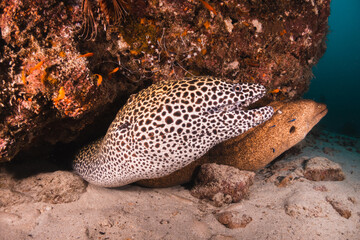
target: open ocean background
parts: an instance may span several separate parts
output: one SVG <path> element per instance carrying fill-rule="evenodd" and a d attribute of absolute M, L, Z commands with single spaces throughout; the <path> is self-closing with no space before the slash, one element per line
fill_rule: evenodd
<path fill-rule="evenodd" d="M 333 0 L 331 3 L 331 12 L 329 20 L 330 29 L 327 38 L 327 48 L 326 52 L 317 65 L 313 68 L 314 76 L 311 82 L 310 89 L 303 97 L 307 98 L 328 104 L 329 113 L 321 120 L 320 125 L 327 130 L 356 137 L 360 137 L 360 0 Z"/>

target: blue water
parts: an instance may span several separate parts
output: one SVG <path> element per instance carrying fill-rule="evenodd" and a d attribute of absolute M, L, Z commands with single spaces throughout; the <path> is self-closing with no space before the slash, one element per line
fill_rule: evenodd
<path fill-rule="evenodd" d="M 331 3 L 331 12 L 329 20 L 330 31 L 327 37 L 327 48 L 326 52 L 317 65 L 313 69 L 315 77 L 312 79 L 309 91 L 303 97 L 311 99 L 320 102 L 327 103 L 329 111 L 326 117 L 319 123 L 327 130 L 349 135 L 360 137 L 360 0 L 333 0 Z"/>

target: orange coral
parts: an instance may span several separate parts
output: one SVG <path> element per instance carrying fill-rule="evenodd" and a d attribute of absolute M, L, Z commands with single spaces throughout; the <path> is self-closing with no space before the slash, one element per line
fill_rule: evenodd
<path fill-rule="evenodd" d="M 59 96 L 53 99 L 53 100 L 55 103 L 59 101 L 60 100 L 64 99 L 65 95 L 65 91 L 64 87 L 61 87 L 59 90 L 58 95 Z"/>
<path fill-rule="evenodd" d="M 95 54 L 94 53 L 90 53 L 92 52 L 84 54 L 78 56 L 78 58 L 87 57 L 91 57 Z"/>
<path fill-rule="evenodd" d="M 214 15 L 217 15 L 217 13 L 213 7 L 205 1 L 203 0 L 199 0 L 205 7 L 206 8 L 210 11 L 214 13 Z"/>
<path fill-rule="evenodd" d="M 44 61 L 45 60 L 41 61 L 33 67 L 29 69 L 28 75 L 32 73 L 34 71 L 38 69 L 41 69 L 39 68 L 43 65 Z"/>

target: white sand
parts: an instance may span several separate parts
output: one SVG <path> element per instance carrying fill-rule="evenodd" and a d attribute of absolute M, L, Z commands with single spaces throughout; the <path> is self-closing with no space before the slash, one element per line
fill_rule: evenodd
<path fill-rule="evenodd" d="M 69 203 L 53 204 L 40 202 L 34 203 L 26 203 L 0 208 L 0 239 L 360 239 L 360 154 L 355 151 L 360 149 L 360 142 L 350 151 L 335 143 L 340 137 L 324 132 L 318 140 L 307 139 L 307 145 L 298 156 L 287 156 L 286 160 L 297 159 L 303 156 L 313 157 L 322 156 L 341 164 L 347 178 L 343 181 L 312 182 L 307 180 L 297 181 L 285 187 L 277 187 L 274 183 L 263 181 L 264 177 L 259 174 L 250 190 L 250 199 L 218 208 L 204 201 L 192 197 L 186 188 L 179 186 L 162 189 L 149 189 L 132 185 L 117 189 L 107 189 L 89 185 L 78 201 Z M 244 228 L 229 229 L 217 221 L 216 214 L 224 211 L 238 211 L 251 217 L 252 221 Z M 326 201 L 326 197 L 331 197 L 342 203 L 351 213 L 351 217 L 347 219 L 343 217 Z M 323 147 L 329 147 L 334 149 L 333 156 L 323 153 Z M 328 191 L 314 190 L 320 188 Z"/>

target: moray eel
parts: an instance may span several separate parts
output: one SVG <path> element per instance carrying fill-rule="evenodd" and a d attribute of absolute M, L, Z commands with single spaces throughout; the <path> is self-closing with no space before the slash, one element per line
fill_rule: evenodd
<path fill-rule="evenodd" d="M 249 83 L 231 83 L 225 80 L 211 77 L 193 77 L 153 84 L 149 87 L 130 97 L 128 101 L 118 113 L 115 119 L 110 126 L 104 138 L 85 147 L 77 155 L 73 163 L 74 170 L 87 181 L 96 185 L 108 187 L 119 187 L 143 179 L 157 178 L 168 175 L 173 172 L 184 167 L 202 156 L 215 145 L 223 141 L 241 134 L 249 129 L 262 123 L 273 115 L 273 108 L 269 106 L 248 110 L 244 109 L 265 95 L 266 89 L 261 85 Z"/>
<path fill-rule="evenodd" d="M 241 170 L 255 171 L 263 168 L 272 161 L 284 152 L 303 140 L 308 133 L 327 113 L 327 108 L 325 104 L 318 103 L 311 100 L 302 99 L 289 102 L 273 102 L 269 104 L 274 110 L 273 116 L 263 124 L 259 125 L 240 135 L 225 141 L 215 146 L 205 155 L 183 168 L 163 177 L 154 179 L 145 179 L 136 183 L 139 185 L 149 187 L 168 187 L 183 184 L 191 181 L 199 166 L 205 163 L 214 163 L 233 166 Z"/>

